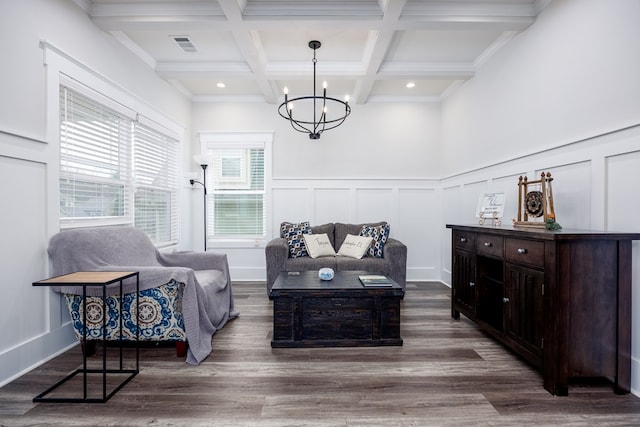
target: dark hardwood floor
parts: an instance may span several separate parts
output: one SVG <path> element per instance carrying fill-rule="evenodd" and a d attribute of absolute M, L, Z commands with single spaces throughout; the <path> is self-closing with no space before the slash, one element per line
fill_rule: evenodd
<path fill-rule="evenodd" d="M 139 426 L 253 426 L 290 426 L 311 425 L 334 426 L 387 426 L 476 425 L 481 426 L 566 425 L 579 426 L 640 425 L 640 399 L 632 395 L 614 395 L 610 383 L 601 381 L 571 385 L 568 397 L 555 397 L 543 390 L 541 374 L 480 331 L 465 318 L 455 322 L 450 315 L 450 289 L 439 283 L 410 283 L 401 306 L 403 347 L 272 349 L 270 345 L 272 325 L 272 308 L 263 283 L 238 283 L 234 285 L 235 302 L 241 316 L 213 336 L 213 354 L 199 366 L 191 366 L 176 358 L 174 349 L 169 347 L 144 348 L 141 352 L 141 373 L 105 404 L 75 404 L 33 403 L 31 399 L 81 364 L 81 353 L 77 346 L 0 389 L 0 425 Z M 99 363 L 100 356 L 91 358 L 91 363 Z"/>

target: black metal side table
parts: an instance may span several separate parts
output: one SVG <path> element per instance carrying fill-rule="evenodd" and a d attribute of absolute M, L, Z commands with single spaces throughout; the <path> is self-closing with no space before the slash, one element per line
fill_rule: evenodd
<path fill-rule="evenodd" d="M 98 369 L 89 369 L 87 365 L 87 358 L 86 351 L 83 351 L 83 367 L 77 369 L 37 396 L 32 401 L 37 402 L 74 403 L 104 403 L 129 382 L 139 373 L 139 331 L 138 324 L 139 298 L 139 272 L 76 272 L 35 282 L 32 286 L 81 286 L 83 290 L 83 331 L 82 344 L 86 349 L 87 339 L 87 287 L 102 287 L 102 308 L 103 312 L 102 331 L 102 342 L 103 348 L 102 367 Z M 135 351 L 136 355 L 135 369 L 123 369 L 123 303 L 124 299 L 123 286 L 123 281 L 135 276 L 136 284 L 136 315 L 134 320 L 136 331 Z M 120 307 L 119 326 L 119 367 L 115 369 L 107 369 L 107 351 L 106 344 L 107 330 L 106 326 L 107 310 L 106 303 L 108 286 L 119 282 Z M 83 374 L 83 397 L 44 397 L 78 374 Z M 88 397 L 87 374 L 102 374 L 102 397 Z M 129 374 L 114 389 L 107 393 L 107 374 Z"/>

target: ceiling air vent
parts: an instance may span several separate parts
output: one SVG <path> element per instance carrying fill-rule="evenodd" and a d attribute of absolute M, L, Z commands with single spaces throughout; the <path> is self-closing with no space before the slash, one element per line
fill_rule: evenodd
<path fill-rule="evenodd" d="M 188 36 L 171 36 L 171 37 L 183 51 L 190 53 L 196 52 L 197 50 L 195 46 L 192 42 Z"/>

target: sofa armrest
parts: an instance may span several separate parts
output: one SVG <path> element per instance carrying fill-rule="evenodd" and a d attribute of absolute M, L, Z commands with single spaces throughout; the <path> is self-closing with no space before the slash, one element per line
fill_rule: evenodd
<path fill-rule="evenodd" d="M 405 244 L 396 239 L 388 238 L 388 239 L 384 246 L 383 253 L 383 258 L 389 262 L 389 276 L 396 282 L 404 288 L 406 287 L 406 272 L 407 248 Z"/>
<path fill-rule="evenodd" d="M 275 238 L 268 242 L 265 248 L 266 265 L 267 273 L 267 293 L 270 292 L 272 286 L 280 272 L 285 270 L 285 264 L 289 254 L 289 248 L 286 239 L 282 238 Z"/>

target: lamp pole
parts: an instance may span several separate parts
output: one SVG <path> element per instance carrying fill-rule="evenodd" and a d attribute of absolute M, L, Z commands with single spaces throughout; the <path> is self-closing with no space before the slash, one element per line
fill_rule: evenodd
<path fill-rule="evenodd" d="M 201 165 L 203 172 L 203 205 L 204 205 L 203 209 L 203 213 L 204 219 L 203 218 L 204 241 L 204 250 L 206 253 L 207 247 L 207 193 L 206 178 L 206 174 L 207 164 L 203 164 Z"/>
<path fill-rule="evenodd" d="M 204 250 L 206 253 L 207 247 L 207 197 L 206 174 L 206 170 L 209 164 L 200 164 L 203 171 L 203 182 L 194 179 L 190 179 L 190 183 L 192 186 L 197 183 L 203 186 L 203 219 L 204 241 Z"/>

